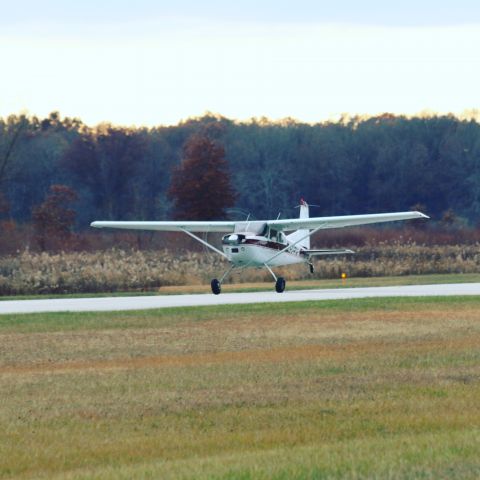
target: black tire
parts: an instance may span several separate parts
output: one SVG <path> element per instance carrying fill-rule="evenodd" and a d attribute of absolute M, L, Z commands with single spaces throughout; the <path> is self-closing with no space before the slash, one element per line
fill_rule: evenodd
<path fill-rule="evenodd" d="M 314 266 L 313 264 L 309 264 L 309 269 L 311 274 L 313 274 L 315 271 Z"/>
<path fill-rule="evenodd" d="M 221 293 L 221 285 L 218 279 L 213 279 L 211 282 L 211 289 L 213 294 L 218 295 Z"/>
<path fill-rule="evenodd" d="M 275 289 L 277 293 L 281 293 L 285 290 L 286 282 L 284 278 L 282 277 L 278 277 L 275 285 Z"/>

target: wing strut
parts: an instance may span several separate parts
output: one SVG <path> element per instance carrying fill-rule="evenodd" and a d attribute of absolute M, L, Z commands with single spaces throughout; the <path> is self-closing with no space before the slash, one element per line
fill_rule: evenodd
<path fill-rule="evenodd" d="M 215 247 L 189 231 L 185 229 L 181 228 L 180 229 L 180 230 L 209 248 L 224 257 L 228 259 L 227 255 L 226 254 Z"/>
<path fill-rule="evenodd" d="M 323 228 L 324 228 L 325 224 L 322 224 L 313 230 L 308 233 L 308 234 L 303 236 L 299 239 L 297 240 L 293 243 L 288 245 L 284 248 L 271 257 L 264 263 L 266 267 L 273 259 L 274 259 L 280 255 L 284 252 L 302 241 L 315 233 L 319 230 Z"/>

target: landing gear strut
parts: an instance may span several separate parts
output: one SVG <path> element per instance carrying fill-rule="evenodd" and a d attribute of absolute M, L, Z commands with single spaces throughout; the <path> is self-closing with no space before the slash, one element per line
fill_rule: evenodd
<path fill-rule="evenodd" d="M 285 290 L 286 282 L 284 278 L 283 277 L 279 277 L 277 278 L 276 276 L 269 266 L 265 263 L 264 265 L 271 274 L 273 277 L 275 281 L 275 290 L 277 293 L 281 293 Z"/>
<path fill-rule="evenodd" d="M 229 273 L 235 268 L 233 264 L 223 275 L 220 280 L 216 279 L 216 278 L 211 280 L 211 289 L 213 294 L 218 295 L 221 293 L 221 285 Z"/>

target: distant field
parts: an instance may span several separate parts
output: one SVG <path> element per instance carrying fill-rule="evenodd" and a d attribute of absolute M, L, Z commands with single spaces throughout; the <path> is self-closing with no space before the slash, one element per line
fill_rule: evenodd
<path fill-rule="evenodd" d="M 128 479 L 133 478 L 251 479 L 382 478 L 406 479 L 417 478 L 480 478 L 480 298 L 476 297 L 371 299 L 195 308 L 113 313 L 9 315 L 0 316 L 0 478 Z"/>

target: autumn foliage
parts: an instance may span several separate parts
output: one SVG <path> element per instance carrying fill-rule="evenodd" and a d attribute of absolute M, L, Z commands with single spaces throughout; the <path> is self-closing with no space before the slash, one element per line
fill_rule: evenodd
<path fill-rule="evenodd" d="M 48 247 L 63 246 L 71 239 L 71 231 L 75 222 L 76 212 L 68 206 L 78 198 L 75 191 L 69 187 L 64 185 L 52 185 L 46 197 L 44 202 L 33 210 L 32 217 L 35 233 L 35 237 L 41 250 L 45 251 Z"/>
<path fill-rule="evenodd" d="M 217 141 L 213 140 L 207 136 L 193 135 L 186 143 L 184 147 L 184 157 L 182 163 L 174 169 L 168 195 L 173 200 L 174 206 L 174 214 L 177 219 L 202 220 L 212 220 L 225 218 L 225 209 L 235 204 L 235 193 L 231 184 L 223 146 Z"/>

